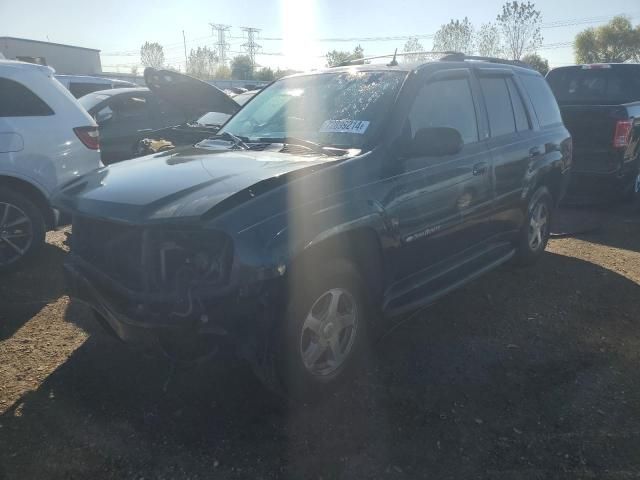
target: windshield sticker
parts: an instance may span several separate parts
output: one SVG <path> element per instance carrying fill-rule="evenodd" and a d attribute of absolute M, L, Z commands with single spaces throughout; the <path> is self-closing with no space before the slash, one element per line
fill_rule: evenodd
<path fill-rule="evenodd" d="M 369 121 L 349 120 L 327 120 L 320 126 L 320 133 L 343 133 L 364 134 L 366 131 L 370 123 Z"/>

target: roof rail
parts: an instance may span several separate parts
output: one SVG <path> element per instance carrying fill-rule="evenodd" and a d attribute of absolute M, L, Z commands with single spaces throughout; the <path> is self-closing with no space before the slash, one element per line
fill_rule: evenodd
<path fill-rule="evenodd" d="M 450 51 L 416 51 L 410 52 L 395 53 L 383 55 L 366 57 L 362 58 L 356 58 L 342 62 L 334 67 L 340 67 L 354 65 L 360 65 L 364 64 L 369 61 L 374 60 L 385 58 L 394 58 L 400 56 L 417 56 L 422 55 L 426 56 L 431 55 L 441 55 L 446 56 L 459 55 L 463 55 L 456 52 Z"/>
<path fill-rule="evenodd" d="M 503 59 L 492 57 L 480 56 L 468 55 L 461 53 L 453 53 L 440 58 L 440 61 L 463 61 L 467 60 L 476 61 L 483 61 L 491 63 L 503 64 L 517 66 L 534 70 L 532 66 L 524 62 L 517 60 L 511 60 Z"/>

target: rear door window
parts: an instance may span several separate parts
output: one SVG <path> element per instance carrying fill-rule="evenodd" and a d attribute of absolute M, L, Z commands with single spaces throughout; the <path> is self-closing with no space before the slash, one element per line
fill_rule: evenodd
<path fill-rule="evenodd" d="M 531 100 L 535 112 L 541 126 L 543 127 L 552 125 L 562 123 L 560 111 L 556 100 L 547 82 L 542 76 L 534 75 L 522 75 L 521 78 Z"/>
<path fill-rule="evenodd" d="M 4 78 L 0 78 L 0 117 L 20 117 L 43 116 L 54 115 L 53 111 L 44 101 L 28 88 L 19 82 Z"/>
<path fill-rule="evenodd" d="M 470 85 L 467 78 L 456 78 L 436 81 L 429 83 L 421 89 L 413 105 L 409 116 L 412 139 L 419 128 L 446 127 L 454 128 L 460 132 L 465 144 L 473 143 L 478 141 L 478 133 L 476 113 Z"/>
<path fill-rule="evenodd" d="M 483 92 L 487 109 L 491 134 L 492 137 L 498 137 L 504 135 L 512 134 L 516 132 L 516 125 L 511 100 L 505 77 L 481 77 L 480 82 Z"/>
<path fill-rule="evenodd" d="M 512 78 L 507 78 L 506 81 L 511 99 L 516 123 L 516 127 L 519 132 L 525 131 L 531 128 L 523 100 Z"/>
<path fill-rule="evenodd" d="M 135 94 L 133 95 L 123 95 L 119 97 L 110 105 L 113 110 L 115 116 L 121 118 L 134 119 L 148 117 L 149 113 L 147 99 L 144 95 Z"/>

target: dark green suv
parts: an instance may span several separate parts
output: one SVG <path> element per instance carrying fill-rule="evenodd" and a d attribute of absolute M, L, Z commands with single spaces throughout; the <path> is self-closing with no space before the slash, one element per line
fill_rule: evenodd
<path fill-rule="evenodd" d="M 452 55 L 425 64 L 353 65 L 281 79 L 258 94 L 225 124 L 218 135 L 195 145 L 106 167 L 67 185 L 55 199 L 58 207 L 73 213 L 72 248 L 65 265 L 72 296 L 90 304 L 103 324 L 126 342 L 160 345 L 166 352 L 204 353 L 222 343 L 233 344 L 270 386 L 297 396 L 321 393 L 335 387 L 352 372 L 369 339 L 397 319 L 511 259 L 529 265 L 545 251 L 553 209 L 563 195 L 571 160 L 571 139 L 562 122 L 556 102 L 543 77 L 531 69 L 510 63 Z"/>

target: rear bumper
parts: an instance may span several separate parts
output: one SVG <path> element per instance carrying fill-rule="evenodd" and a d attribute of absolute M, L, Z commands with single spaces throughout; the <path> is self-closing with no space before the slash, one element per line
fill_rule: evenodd
<path fill-rule="evenodd" d="M 621 154 L 616 162 L 612 162 L 610 158 L 602 157 L 602 165 L 613 164 L 613 168 L 606 170 L 600 170 L 581 168 L 579 159 L 574 161 L 570 179 L 564 201 L 565 204 L 593 203 L 604 202 L 618 199 L 630 192 L 638 173 L 639 164 L 638 159 L 625 162 Z"/>

